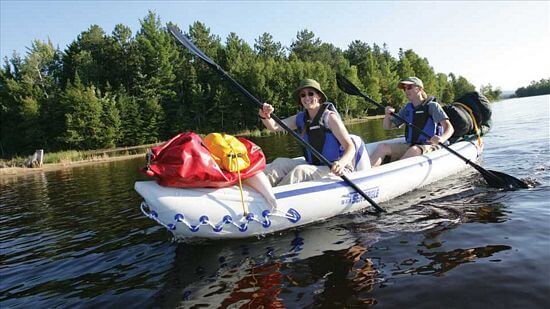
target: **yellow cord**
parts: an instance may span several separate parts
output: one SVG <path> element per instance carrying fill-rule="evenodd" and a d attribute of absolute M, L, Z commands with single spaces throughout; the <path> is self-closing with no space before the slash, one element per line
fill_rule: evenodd
<path fill-rule="evenodd" d="M 239 185 L 241 200 L 242 205 L 244 214 L 245 217 L 248 213 L 248 209 L 244 202 L 244 198 L 242 185 L 240 173 L 240 172 L 239 168 L 237 171 L 238 175 Z"/>
<path fill-rule="evenodd" d="M 478 126 L 477 123 L 476 119 L 471 108 L 463 103 L 457 102 L 452 103 L 462 107 L 468 112 L 471 117 L 472 118 L 475 131 L 477 137 L 478 145 L 480 146 L 482 145 L 481 138 L 481 134 L 480 136 L 481 131 Z"/>
<path fill-rule="evenodd" d="M 231 149 L 231 151 L 229 155 L 230 157 L 230 168 L 232 171 L 233 167 L 235 167 L 237 171 L 240 193 L 241 201 L 243 209 L 244 215 L 245 217 L 248 213 L 248 209 L 244 202 L 244 197 L 241 179 L 240 170 L 238 164 L 238 155 L 233 148 L 230 143 L 227 143 Z M 225 141 L 225 138 L 222 139 Z M 232 165 L 235 164 L 235 166 Z"/>

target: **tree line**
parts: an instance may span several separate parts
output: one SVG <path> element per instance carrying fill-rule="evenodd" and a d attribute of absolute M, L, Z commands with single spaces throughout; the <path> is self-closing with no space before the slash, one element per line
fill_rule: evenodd
<path fill-rule="evenodd" d="M 233 132 L 261 127 L 256 108 L 211 69 L 177 45 L 156 14 L 150 11 L 140 22 L 141 26 L 135 36 L 127 25 L 117 24 L 111 34 L 106 34 L 101 27 L 94 25 L 82 33 L 62 51 L 54 47 L 52 43 L 35 40 L 23 58 L 15 52 L 11 58 L 6 57 L 0 72 L 1 122 L 0 151 L 3 158 L 31 153 L 40 147 L 47 151 L 96 149 L 146 144 L 163 141 L 183 131 L 208 132 Z M 335 74 L 339 71 L 375 100 L 396 107 L 402 106 L 406 100 L 404 93 L 395 87 L 401 77 L 417 76 L 423 80 L 427 93 L 434 95 L 442 102 L 449 103 L 459 96 L 476 88 L 465 78 L 452 74 L 436 73 L 427 60 L 411 50 L 400 49 L 397 58 L 391 55 L 386 45 L 368 44 L 359 40 L 352 41 L 345 51 L 317 38 L 314 33 L 306 29 L 298 31 L 289 48 L 275 41 L 270 33 L 262 33 L 251 47 L 235 33 L 230 33 L 224 42 L 204 24 L 198 21 L 190 25 L 186 33 L 196 45 L 258 98 L 275 106 L 277 115 L 284 117 L 296 113 L 299 108 L 290 96 L 300 80 L 307 77 L 317 79 L 331 102 L 335 102 L 343 118 L 353 118 L 381 112 L 357 97 L 346 95 L 337 88 Z M 488 95 L 495 95 L 489 84 L 485 89 Z"/>
<path fill-rule="evenodd" d="M 529 86 L 523 87 L 518 88 L 515 92 L 515 96 L 518 97 L 524 97 L 541 95 L 550 94 L 550 78 L 546 79 L 542 79 L 539 81 L 532 81 Z"/>

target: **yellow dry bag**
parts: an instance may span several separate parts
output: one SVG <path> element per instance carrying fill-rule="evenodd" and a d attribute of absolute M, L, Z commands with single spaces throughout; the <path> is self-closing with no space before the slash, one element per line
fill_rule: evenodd
<path fill-rule="evenodd" d="M 210 133 L 203 139 L 203 143 L 210 152 L 212 157 L 221 168 L 230 172 L 238 172 L 248 167 L 250 163 L 246 146 L 236 138 L 234 136 L 223 133 Z"/>

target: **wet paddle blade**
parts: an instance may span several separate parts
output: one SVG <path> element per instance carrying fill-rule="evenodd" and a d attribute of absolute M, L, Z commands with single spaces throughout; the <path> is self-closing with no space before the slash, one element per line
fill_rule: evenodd
<path fill-rule="evenodd" d="M 191 40 L 187 37 L 179 30 L 174 26 L 172 25 L 168 25 L 167 27 L 170 32 L 174 37 L 177 40 L 193 54 L 206 62 L 210 65 L 215 66 L 213 67 L 218 67 L 218 65 L 203 52 L 191 42 Z"/>
<path fill-rule="evenodd" d="M 351 82 L 342 75 L 338 73 L 336 75 L 336 79 L 338 87 L 343 91 L 348 94 L 353 95 L 357 95 L 361 96 L 363 95 L 359 89 Z"/>
<path fill-rule="evenodd" d="M 382 105 L 371 98 L 367 95 L 361 92 L 361 90 L 355 85 L 341 74 L 337 73 L 336 78 L 337 84 L 340 89 L 344 92 L 348 94 L 362 97 L 367 101 L 379 107 L 380 108 L 384 108 Z"/>
<path fill-rule="evenodd" d="M 482 173 L 489 187 L 498 188 L 507 190 L 526 189 L 530 187 L 525 181 L 519 179 L 507 174 L 497 171 L 489 170 L 487 171 L 493 174 L 498 178 L 490 176 L 486 176 L 486 174 Z"/>

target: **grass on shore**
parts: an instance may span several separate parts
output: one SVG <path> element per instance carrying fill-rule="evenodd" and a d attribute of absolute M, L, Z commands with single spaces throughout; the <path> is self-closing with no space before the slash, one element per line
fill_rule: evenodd
<path fill-rule="evenodd" d="M 125 147 L 109 149 L 84 151 L 72 150 L 53 152 L 48 152 L 44 153 L 43 164 L 69 164 L 77 162 L 95 161 L 118 157 L 140 154 L 145 154 L 149 148 L 156 146 L 157 144 L 151 144 L 147 145 L 143 145 L 131 147 Z M 14 157 L 8 160 L 0 159 L 0 168 L 17 167 L 26 167 L 27 163 L 32 155 L 28 157 Z"/>
<path fill-rule="evenodd" d="M 111 158 L 134 155 L 141 154 L 145 154 L 149 148 L 159 145 L 160 143 L 155 144 L 141 145 L 137 146 L 98 150 L 90 150 L 86 151 L 70 150 L 44 153 L 43 164 L 69 164 L 79 162 L 105 160 Z M 273 132 L 264 128 L 264 129 L 245 130 L 230 134 L 243 137 L 261 137 L 282 134 L 287 134 L 287 132 Z M 17 167 L 25 167 L 26 163 L 29 159 L 29 157 L 14 157 L 10 159 L 0 159 L 0 168 Z M 369 120 L 367 119 L 379 118 L 379 116 L 374 116 L 372 117 L 351 119 L 344 122 L 347 124 L 362 122 Z M 198 134 L 203 138 L 206 134 Z"/>

